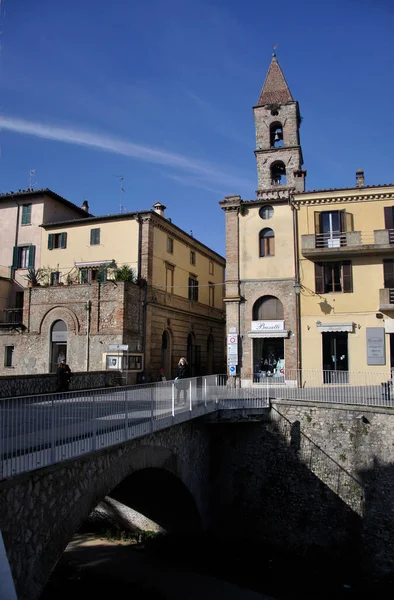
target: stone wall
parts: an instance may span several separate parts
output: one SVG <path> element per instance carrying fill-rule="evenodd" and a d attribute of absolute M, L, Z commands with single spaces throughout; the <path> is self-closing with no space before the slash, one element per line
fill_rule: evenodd
<path fill-rule="evenodd" d="M 391 571 L 394 560 L 394 540 L 392 534 L 394 523 L 394 470 L 393 463 L 394 414 L 388 410 L 303 404 L 277 401 L 273 405 L 269 415 L 260 416 L 260 422 L 246 422 L 245 418 L 234 421 L 234 412 L 230 416 L 232 423 L 223 422 L 212 427 L 212 527 L 215 532 L 226 537 L 230 520 L 232 535 L 266 542 L 285 550 L 302 554 L 331 553 L 342 558 L 345 563 L 356 563 L 369 572 L 382 573 Z"/>
<path fill-rule="evenodd" d="M 57 379 L 56 374 L 42 374 L 40 375 L 26 375 L 4 376 L 0 377 L 0 398 L 4 398 L 39 394 L 54 393 L 57 391 Z M 79 372 L 72 375 L 69 387 L 70 391 L 77 390 L 83 390 L 110 387 L 121 384 L 121 374 L 117 371 L 92 371 L 90 372 Z"/>

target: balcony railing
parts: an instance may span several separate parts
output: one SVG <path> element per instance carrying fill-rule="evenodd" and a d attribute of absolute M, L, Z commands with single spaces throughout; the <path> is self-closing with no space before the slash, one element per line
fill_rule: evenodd
<path fill-rule="evenodd" d="M 304 256 L 323 256 L 339 254 L 363 253 L 392 252 L 394 243 L 394 230 L 389 229 L 383 230 L 339 232 L 335 232 L 316 234 L 310 234 L 302 235 L 302 252 Z"/>
<path fill-rule="evenodd" d="M 10 324 L 10 325 L 15 324 L 21 324 L 23 321 L 23 308 L 9 308 L 0 310 L 0 323 L 5 325 Z"/>

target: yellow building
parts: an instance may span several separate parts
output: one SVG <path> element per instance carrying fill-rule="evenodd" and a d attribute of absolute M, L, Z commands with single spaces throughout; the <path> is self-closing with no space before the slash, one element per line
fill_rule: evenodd
<path fill-rule="evenodd" d="M 312 370 L 331 372 L 323 377 L 325 383 L 347 381 L 347 372 L 389 373 L 394 366 L 394 216 L 394 185 L 364 186 L 364 172 L 357 171 L 357 184 L 355 188 L 318 191 L 299 193 L 293 197 L 297 215 L 299 267 L 301 329 L 300 334 L 301 361 L 304 381 L 313 378 Z"/>

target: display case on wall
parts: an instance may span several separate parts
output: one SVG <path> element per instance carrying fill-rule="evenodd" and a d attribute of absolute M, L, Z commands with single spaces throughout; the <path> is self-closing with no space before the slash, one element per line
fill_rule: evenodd
<path fill-rule="evenodd" d="M 106 370 L 114 370 L 132 372 L 142 372 L 144 367 L 144 355 L 141 353 L 117 352 L 109 352 L 107 353 L 103 353 L 103 368 Z"/>

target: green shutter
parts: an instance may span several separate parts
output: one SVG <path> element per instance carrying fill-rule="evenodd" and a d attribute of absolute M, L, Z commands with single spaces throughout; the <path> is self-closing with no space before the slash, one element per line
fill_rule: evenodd
<path fill-rule="evenodd" d="M 19 251 L 18 247 L 14 247 L 13 250 L 13 259 L 12 268 L 17 270 L 18 266 Z"/>
<path fill-rule="evenodd" d="M 32 244 L 29 248 L 28 264 L 28 268 L 34 268 L 35 264 L 35 246 L 33 245 Z"/>
<path fill-rule="evenodd" d="M 48 237 L 48 249 L 51 250 L 53 249 L 54 235 L 55 234 L 49 234 Z"/>
<path fill-rule="evenodd" d="M 26 225 L 31 223 L 31 208 L 32 208 L 31 204 L 27 204 L 22 206 L 22 214 L 21 223 L 22 225 Z"/>
<path fill-rule="evenodd" d="M 81 283 L 88 283 L 88 270 L 86 269 L 81 269 L 80 272 L 81 279 Z"/>
<path fill-rule="evenodd" d="M 66 232 L 62 232 L 60 236 L 60 248 L 66 248 L 67 244 L 67 234 Z"/>

